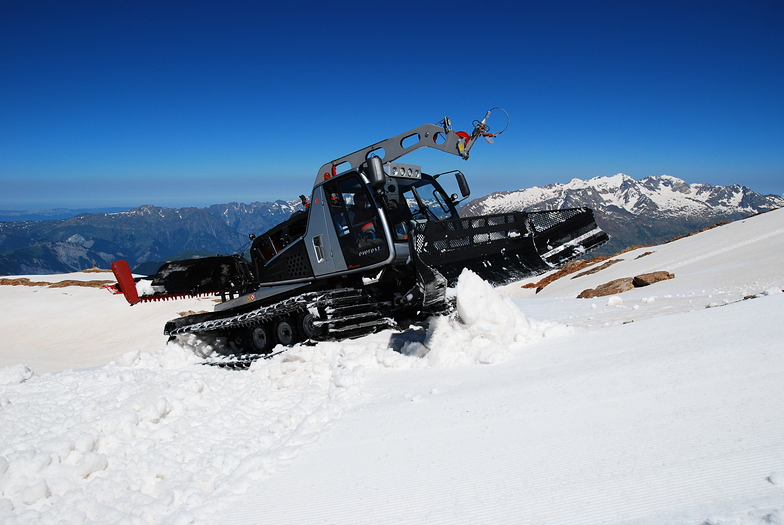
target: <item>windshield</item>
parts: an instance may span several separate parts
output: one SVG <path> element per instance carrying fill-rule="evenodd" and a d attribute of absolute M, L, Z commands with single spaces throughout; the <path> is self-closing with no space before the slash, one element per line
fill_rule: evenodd
<path fill-rule="evenodd" d="M 409 221 L 436 221 L 459 218 L 449 198 L 432 179 L 413 180 L 396 178 L 394 184 L 388 186 L 386 196 L 387 207 L 389 211 L 395 240 L 400 241 L 408 239 Z"/>
<path fill-rule="evenodd" d="M 458 218 L 449 198 L 432 180 L 415 180 L 397 179 L 398 185 L 398 194 L 402 196 L 402 201 L 406 203 L 412 219 L 417 220 L 442 220 Z"/>

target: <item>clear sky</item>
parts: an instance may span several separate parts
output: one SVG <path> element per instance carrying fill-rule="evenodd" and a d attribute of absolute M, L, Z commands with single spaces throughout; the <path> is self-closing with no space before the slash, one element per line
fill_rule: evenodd
<path fill-rule="evenodd" d="M 492 145 L 477 143 L 468 162 L 435 151 L 419 160 L 428 172 L 461 168 L 469 178 L 475 195 L 623 172 L 635 178 L 666 174 L 692 182 L 745 185 L 761 193 L 784 194 L 784 1 L 572 2 L 555 1 L 349 2 L 46 1 L 0 0 L 0 209 L 73 208 L 151 204 L 174 207 L 287 199 L 310 193 L 317 169 L 325 162 L 411 128 L 450 116 L 456 129 L 467 129 L 491 107 L 502 106 L 511 116 L 510 128 Z M 496 132 L 507 123 L 498 111 L 489 122 Z"/>

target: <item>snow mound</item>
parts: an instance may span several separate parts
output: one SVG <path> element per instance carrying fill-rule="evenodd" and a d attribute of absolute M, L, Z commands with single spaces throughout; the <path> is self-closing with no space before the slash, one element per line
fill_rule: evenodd
<path fill-rule="evenodd" d="M 538 322 L 528 318 L 520 311 L 510 298 L 503 298 L 492 286 L 470 270 L 464 270 L 457 282 L 457 311 L 459 318 L 442 317 L 431 320 L 425 345 L 430 350 L 427 354 L 428 364 L 435 368 L 474 363 L 481 364 L 497 363 L 504 360 L 521 347 L 546 337 L 552 337 L 569 333 L 571 329 L 564 325 L 548 321 Z"/>
<path fill-rule="evenodd" d="M 0 368 L 0 385 L 6 385 L 23 383 L 35 375 L 33 371 L 28 367 L 24 365 L 16 365 L 14 366 Z"/>
<path fill-rule="evenodd" d="M 784 486 L 784 471 L 776 471 L 771 473 L 769 477 L 767 478 L 772 484 Z"/>

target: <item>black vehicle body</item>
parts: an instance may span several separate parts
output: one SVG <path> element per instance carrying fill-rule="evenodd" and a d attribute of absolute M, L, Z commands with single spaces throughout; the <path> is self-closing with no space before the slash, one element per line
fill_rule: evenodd
<path fill-rule="evenodd" d="M 130 303 L 214 293 L 223 299 L 212 312 L 178 318 L 167 323 L 164 332 L 171 336 L 195 335 L 223 339 L 225 352 L 266 354 L 277 343 L 289 345 L 302 340 L 354 337 L 385 327 L 419 321 L 449 308 L 446 292 L 466 267 L 496 285 L 548 270 L 605 242 L 609 237 L 596 226 L 591 210 L 583 208 L 537 212 L 520 211 L 461 219 L 455 206 L 461 198 L 447 193 L 435 177 L 422 172 L 419 166 L 394 162 L 404 155 L 425 146 L 466 158 L 478 137 L 491 138 L 486 122 L 489 112 L 482 121 L 475 122 L 472 134 L 452 131 L 447 118 L 439 125 L 427 124 L 332 161 L 321 167 L 304 211 L 295 212 L 289 219 L 253 239 L 247 253 L 166 263 L 154 276 L 135 280 L 122 260 L 113 265 L 119 288 Z M 456 171 L 441 175 L 453 177 L 464 199 L 470 193 L 463 173 Z"/>

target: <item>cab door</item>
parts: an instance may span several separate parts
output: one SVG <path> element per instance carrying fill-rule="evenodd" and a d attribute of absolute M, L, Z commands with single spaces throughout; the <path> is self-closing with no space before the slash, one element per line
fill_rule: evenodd
<path fill-rule="evenodd" d="M 335 230 L 332 224 L 332 220 L 323 185 L 315 188 L 311 198 L 308 227 L 306 237 L 306 245 L 313 270 L 315 276 L 327 275 L 347 269 L 340 249 Z"/>
<path fill-rule="evenodd" d="M 362 268 L 385 262 L 389 258 L 390 252 L 377 204 L 367 186 L 356 173 L 351 173 L 323 184 L 329 213 L 347 269 Z"/>

